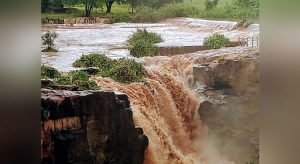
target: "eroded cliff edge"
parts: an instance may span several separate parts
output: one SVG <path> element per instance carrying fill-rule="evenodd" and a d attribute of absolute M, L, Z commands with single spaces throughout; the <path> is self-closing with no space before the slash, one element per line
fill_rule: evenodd
<path fill-rule="evenodd" d="M 135 127 L 132 117 L 132 113 L 128 99 L 125 94 L 119 93 L 100 91 L 77 91 L 61 90 L 41 89 L 41 155 L 42 163 L 101 163 L 126 163 L 141 164 L 144 160 L 144 153 L 149 141 L 146 135 L 144 135 L 142 128 Z"/>
<path fill-rule="evenodd" d="M 236 163 L 259 163 L 259 117 L 260 113 L 259 102 L 259 52 L 250 52 L 252 53 L 226 55 L 222 56 L 205 63 L 194 65 L 193 70 L 194 83 L 197 87 L 199 95 L 205 100 L 200 105 L 198 112 L 202 122 L 207 128 L 210 139 L 216 144 L 220 152 Z"/>

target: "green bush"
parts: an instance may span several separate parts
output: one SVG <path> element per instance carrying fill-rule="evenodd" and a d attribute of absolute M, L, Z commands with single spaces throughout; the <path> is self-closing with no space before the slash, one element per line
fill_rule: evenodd
<path fill-rule="evenodd" d="M 88 55 L 83 55 L 71 65 L 73 65 L 73 67 L 99 67 L 101 69 L 105 68 L 110 67 L 112 60 L 113 59 L 108 58 L 106 55 L 102 54 L 93 53 Z"/>
<path fill-rule="evenodd" d="M 99 88 L 95 82 L 88 79 L 92 76 L 87 73 L 88 72 L 80 71 L 72 71 L 67 74 L 61 76 L 54 79 L 54 82 L 61 85 L 74 85 L 82 87 L 86 89 L 99 89 Z"/>
<path fill-rule="evenodd" d="M 216 7 L 218 3 L 218 0 L 205 0 L 205 8 L 206 10 L 210 10 Z"/>
<path fill-rule="evenodd" d="M 136 61 L 128 59 L 117 59 L 113 60 L 111 59 L 107 60 L 107 57 L 103 59 L 103 55 L 95 54 L 90 54 L 88 55 L 83 55 L 81 58 L 74 62 L 73 65 L 83 67 L 81 66 L 88 67 L 92 67 L 100 65 L 99 70 L 97 74 L 103 77 L 109 77 L 119 82 L 125 83 L 136 82 L 141 80 L 145 77 L 146 73 L 146 71 L 142 64 L 136 62 Z M 91 58 L 99 62 L 93 63 L 95 62 L 88 62 L 90 61 L 85 59 L 89 59 Z M 81 73 L 80 77 L 83 77 L 80 79 L 87 79 L 87 76 Z M 105 67 L 103 67 L 103 64 L 97 64 L 102 62 L 107 62 Z M 79 83 L 79 84 L 84 85 L 84 84 Z M 73 82 L 74 84 L 74 80 L 72 80 Z"/>
<path fill-rule="evenodd" d="M 143 6 L 139 6 L 137 9 L 137 12 L 133 14 L 132 18 L 132 22 L 137 23 L 146 22 L 155 23 L 161 20 L 161 18 L 157 11 L 158 10 L 151 9 L 153 8 Z"/>
<path fill-rule="evenodd" d="M 104 22 L 106 23 L 113 24 L 113 23 L 124 22 L 132 22 L 132 15 L 129 13 L 114 13 L 116 14 L 111 14 L 108 20 Z"/>
<path fill-rule="evenodd" d="M 52 79 L 56 77 L 59 77 L 60 75 L 59 71 L 54 68 L 50 67 L 51 66 L 42 65 L 41 68 L 41 78 L 50 78 Z"/>
<path fill-rule="evenodd" d="M 137 61 L 126 59 L 119 59 L 117 63 L 109 70 L 109 77 L 119 82 L 125 83 L 136 82 L 140 81 L 143 77 L 144 78 L 146 72 L 142 64 L 135 62 Z"/>
<path fill-rule="evenodd" d="M 257 8 L 259 7 L 259 0 L 235 0 L 235 3 L 240 6 L 244 7 Z"/>
<path fill-rule="evenodd" d="M 155 56 L 159 55 L 159 48 L 151 42 L 150 42 L 146 40 L 139 40 L 133 44 L 129 49 L 130 54 L 135 57 L 151 56 Z"/>
<path fill-rule="evenodd" d="M 82 87 L 88 89 L 98 89 L 97 84 L 93 81 L 92 81 L 88 79 L 92 76 L 87 73 L 83 71 L 74 71 L 70 72 L 67 74 L 62 74 L 57 70 L 53 68 L 48 66 L 42 65 L 41 68 L 41 77 L 44 78 L 51 78 L 56 84 L 65 85 L 74 85 Z"/>
<path fill-rule="evenodd" d="M 158 12 L 161 17 L 161 20 L 169 18 L 178 17 L 194 17 L 198 14 L 200 9 L 192 5 L 189 5 L 181 3 L 176 3 L 178 4 L 169 4 L 159 9 Z"/>
<path fill-rule="evenodd" d="M 96 89 L 98 88 L 96 83 L 94 81 L 90 81 L 89 78 L 92 76 L 90 75 L 86 72 L 82 71 L 73 71 L 68 74 L 70 78 L 72 84 L 76 84 L 75 85 L 83 87 L 89 89 Z"/>
<path fill-rule="evenodd" d="M 128 40 L 130 54 L 135 57 L 152 56 L 157 56 L 159 53 L 159 49 L 155 44 L 163 41 L 161 35 L 151 32 L 149 32 L 145 29 L 138 29 Z"/>
<path fill-rule="evenodd" d="M 54 78 L 54 82 L 61 85 L 72 85 L 72 82 L 70 76 L 67 75 L 69 74 L 62 74 L 61 76 Z"/>
<path fill-rule="evenodd" d="M 222 7 L 217 7 L 210 10 L 201 10 L 197 16 L 198 17 L 204 18 L 223 19 L 228 19 L 239 20 L 243 19 L 250 20 L 254 20 L 258 18 L 259 16 L 259 8 L 257 7 L 247 7 L 238 5 L 235 3 L 230 3 L 232 4 L 228 4 Z"/>
<path fill-rule="evenodd" d="M 42 40 L 42 45 L 47 47 L 43 49 L 42 52 L 57 52 L 57 49 L 54 48 L 54 41 L 57 37 L 57 33 L 56 32 L 52 32 L 48 31 L 46 33 L 41 36 Z"/>
<path fill-rule="evenodd" d="M 161 35 L 158 34 L 153 32 L 149 32 L 145 29 L 138 29 L 128 40 L 129 45 L 133 45 L 141 40 L 151 43 L 153 43 L 153 44 L 162 42 L 163 40 L 161 36 Z"/>
<path fill-rule="evenodd" d="M 223 47 L 230 42 L 229 39 L 224 36 L 225 35 L 215 33 L 214 35 L 213 33 L 213 35 L 206 38 L 205 38 L 203 43 L 206 47 L 207 46 L 211 49 L 217 49 Z"/>

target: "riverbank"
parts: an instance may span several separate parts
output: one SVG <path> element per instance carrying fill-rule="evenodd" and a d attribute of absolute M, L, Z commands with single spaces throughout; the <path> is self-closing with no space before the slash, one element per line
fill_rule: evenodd
<path fill-rule="evenodd" d="M 239 21 L 243 21 L 245 20 L 251 23 L 258 23 L 259 9 L 257 6 L 248 6 L 238 5 L 231 0 L 220 0 L 216 7 L 209 10 L 205 8 L 205 2 L 201 0 L 196 0 L 192 1 L 188 0 L 183 1 L 185 2 L 172 4 L 168 4 L 158 9 L 154 9 L 149 7 L 141 6 L 135 7 L 133 14 L 131 11 L 131 5 L 126 5 L 114 4 L 112 10 L 112 14 L 108 14 L 104 13 L 103 9 L 95 9 L 93 12 L 91 17 L 107 18 L 108 19 L 107 23 L 129 22 L 142 23 L 142 22 L 147 23 L 156 23 L 163 20 L 170 18 L 181 17 L 185 17 L 207 19 L 222 20 Z M 75 6 L 76 11 L 68 13 L 42 13 L 42 19 L 72 19 L 84 16 L 84 10 L 83 6 Z"/>

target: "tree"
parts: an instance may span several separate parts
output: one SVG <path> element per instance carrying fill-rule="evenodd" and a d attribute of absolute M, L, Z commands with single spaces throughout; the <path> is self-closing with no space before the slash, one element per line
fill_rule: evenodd
<path fill-rule="evenodd" d="M 103 0 L 63 0 L 64 4 L 69 4 L 73 5 L 78 4 L 83 4 L 85 7 L 85 15 L 86 17 L 90 17 L 91 15 L 92 9 L 94 8 L 101 7 L 103 3 Z"/>
<path fill-rule="evenodd" d="M 41 0 L 41 11 L 42 13 L 46 12 L 46 11 L 48 8 L 49 4 L 49 0 Z"/>
<path fill-rule="evenodd" d="M 105 0 L 106 8 L 107 8 L 106 13 L 111 13 L 111 9 L 114 2 L 117 2 L 119 4 L 131 3 L 131 0 Z"/>

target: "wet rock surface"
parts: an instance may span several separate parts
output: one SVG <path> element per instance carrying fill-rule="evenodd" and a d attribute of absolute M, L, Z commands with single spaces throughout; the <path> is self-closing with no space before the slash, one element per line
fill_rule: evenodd
<path fill-rule="evenodd" d="M 258 53 L 243 55 L 237 57 L 229 56 L 223 56 L 222 58 L 218 58 L 210 63 L 200 65 L 193 68 L 195 84 L 201 85 L 202 89 L 197 91 L 205 99 L 200 105 L 198 112 L 203 123 L 207 127 L 209 136 L 216 142 L 222 154 L 226 155 L 237 163 L 242 163 L 251 162 L 258 163 L 259 155 L 259 95 L 259 88 Z"/>
<path fill-rule="evenodd" d="M 204 63 L 193 66 L 193 75 L 195 84 L 198 82 L 203 84 L 209 87 L 211 87 L 217 90 L 228 89 L 233 89 L 236 91 L 251 91 L 255 92 L 259 88 L 257 87 L 259 80 L 259 68 L 258 53 L 254 53 L 246 56 L 240 56 L 236 57 L 230 56 L 222 56 L 217 58 L 209 63 Z"/>
<path fill-rule="evenodd" d="M 125 94 L 119 93 L 100 91 L 79 91 L 61 90 L 41 89 L 41 155 L 42 163 L 46 164 L 51 163 L 114 163 L 122 164 L 127 163 L 139 164 L 143 163 L 145 150 L 148 145 L 148 138 L 144 134 L 142 129 L 134 126 L 130 105 L 128 98 Z"/>

